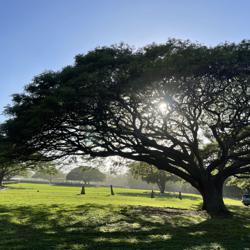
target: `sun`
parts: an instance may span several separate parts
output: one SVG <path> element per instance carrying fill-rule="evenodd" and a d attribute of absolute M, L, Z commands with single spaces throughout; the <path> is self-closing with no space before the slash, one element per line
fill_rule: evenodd
<path fill-rule="evenodd" d="M 158 107 L 160 111 L 160 112 L 165 113 L 167 110 L 167 104 L 164 102 L 160 102 L 158 105 Z"/>

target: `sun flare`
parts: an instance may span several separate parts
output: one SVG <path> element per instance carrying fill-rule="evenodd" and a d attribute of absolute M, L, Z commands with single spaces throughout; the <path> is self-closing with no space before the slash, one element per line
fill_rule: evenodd
<path fill-rule="evenodd" d="M 163 113 L 167 111 L 167 104 L 164 102 L 160 102 L 158 107 L 161 113 L 162 112 Z"/>

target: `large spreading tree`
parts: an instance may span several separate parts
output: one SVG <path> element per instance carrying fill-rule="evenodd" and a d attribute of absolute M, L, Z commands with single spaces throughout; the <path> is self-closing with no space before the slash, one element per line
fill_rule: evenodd
<path fill-rule="evenodd" d="M 221 214 L 228 213 L 223 201 L 223 184 L 228 177 L 250 172 L 250 78 L 250 41 L 243 41 L 238 44 L 223 44 L 213 47 L 208 47 L 186 41 L 170 40 L 165 44 L 148 46 L 136 51 L 124 45 L 98 48 L 84 55 L 76 56 L 74 65 L 66 67 L 59 72 L 46 72 L 36 77 L 26 88 L 24 93 L 13 95 L 13 104 L 5 110 L 11 117 L 3 126 L 3 130 L 12 139 L 18 154 L 27 156 L 39 152 L 52 160 L 69 155 L 87 155 L 93 157 L 101 157 L 118 156 L 137 161 L 142 161 L 174 174 L 188 182 L 200 192 L 203 198 L 203 207 L 209 214 Z"/>

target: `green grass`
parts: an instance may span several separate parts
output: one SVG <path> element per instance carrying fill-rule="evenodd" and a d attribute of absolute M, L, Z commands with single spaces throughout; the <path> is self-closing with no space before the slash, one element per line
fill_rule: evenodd
<path fill-rule="evenodd" d="M 179 200 L 174 193 L 150 199 L 150 191 L 115 188 L 116 196 L 111 196 L 109 188 L 86 188 L 87 195 L 79 195 L 80 188 L 32 184 L 17 184 L 11 185 L 7 189 L 0 192 L 0 250 L 15 249 L 65 249 L 69 250 L 74 249 L 104 249 L 108 250 L 117 249 L 125 250 L 130 249 L 228 249 L 236 250 L 241 249 L 250 249 L 250 208 L 243 207 L 239 201 L 226 199 L 226 203 L 235 214 L 234 218 L 218 219 L 212 219 L 202 212 L 196 212 L 202 200 L 196 195 L 183 195 L 183 200 Z"/>

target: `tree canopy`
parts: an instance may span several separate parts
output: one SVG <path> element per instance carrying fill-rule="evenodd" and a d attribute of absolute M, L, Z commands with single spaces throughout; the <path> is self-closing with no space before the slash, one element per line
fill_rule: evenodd
<path fill-rule="evenodd" d="M 37 170 L 32 177 L 33 178 L 37 178 L 49 180 L 51 183 L 53 177 L 54 178 L 61 178 L 65 179 L 65 175 L 60 169 L 56 168 L 56 167 L 53 163 L 49 162 L 50 163 L 43 163 L 39 165 L 41 166 L 37 166 Z"/>
<path fill-rule="evenodd" d="M 250 176 L 244 176 L 240 175 L 242 176 L 235 175 L 237 176 L 232 176 L 227 184 L 227 185 L 231 186 L 235 186 L 239 188 L 244 191 L 248 191 L 246 192 L 250 193 Z"/>
<path fill-rule="evenodd" d="M 27 169 L 27 164 L 19 161 L 15 158 L 12 158 L 13 147 L 8 138 L 0 134 L 0 187 L 2 186 L 3 182 L 4 179 L 13 177 L 14 176 L 22 172 Z"/>
<path fill-rule="evenodd" d="M 129 170 L 133 177 L 137 179 L 140 179 L 147 182 L 148 183 L 157 184 L 162 195 L 165 191 L 166 182 L 169 181 L 175 181 L 177 180 L 176 176 L 172 175 L 167 172 L 166 171 L 157 169 L 155 166 L 142 162 L 134 162 L 129 165 Z"/>
<path fill-rule="evenodd" d="M 145 162 L 176 175 L 188 182 L 200 192 L 204 201 L 203 208 L 214 214 L 227 212 L 222 197 L 222 187 L 225 180 L 232 175 L 250 172 L 250 118 L 250 105 L 249 101 L 250 89 L 250 41 L 243 41 L 239 44 L 227 43 L 213 47 L 209 47 L 188 41 L 171 40 L 161 45 L 150 45 L 138 50 L 134 50 L 128 46 L 124 45 L 98 48 L 83 55 L 76 56 L 74 65 L 66 67 L 58 72 L 47 72 L 35 77 L 33 81 L 26 86 L 24 93 L 14 95 L 12 104 L 5 111 L 11 117 L 1 128 L 11 138 L 18 154 L 27 157 L 37 152 L 51 159 L 72 155 L 87 155 L 93 157 L 121 156 L 132 160 Z"/>
<path fill-rule="evenodd" d="M 68 180 L 83 181 L 84 183 L 95 182 L 100 182 L 105 180 L 105 174 L 104 174 L 97 169 L 92 167 L 83 166 L 72 169 L 67 175 L 66 178 Z"/>

